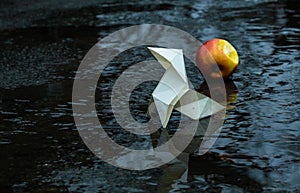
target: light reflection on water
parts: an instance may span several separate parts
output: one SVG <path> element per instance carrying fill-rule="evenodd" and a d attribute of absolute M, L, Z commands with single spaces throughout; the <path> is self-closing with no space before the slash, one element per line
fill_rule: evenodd
<path fill-rule="evenodd" d="M 40 57 L 29 58 L 32 52 L 22 51 L 19 57 L 16 53 L 25 43 L 20 42 L 9 46 L 7 50 L 1 47 L 2 54 L 6 57 L 15 62 L 18 73 L 24 72 L 24 76 L 9 80 L 20 87 L 15 89 L 1 89 L 0 96 L 1 105 L 0 110 L 0 151 L 7 158 L 1 161 L 1 188 L 18 191 L 34 189 L 43 192 L 49 189 L 60 191 L 148 192 L 167 191 L 180 192 L 184 191 L 239 192 L 245 191 L 254 192 L 299 191 L 300 168 L 299 107 L 299 70 L 298 63 L 300 52 L 299 6 L 295 1 L 282 1 L 245 1 L 224 3 L 220 1 L 206 2 L 166 2 L 161 5 L 143 0 L 136 8 L 129 2 L 126 9 L 121 7 L 127 4 L 113 3 L 101 6 L 95 19 L 96 27 L 83 27 L 78 30 L 74 28 L 54 27 L 55 35 L 50 34 L 48 39 L 39 38 L 34 44 Z M 179 27 L 203 41 L 216 37 L 222 37 L 232 42 L 239 52 L 241 63 L 231 82 L 226 84 L 228 93 L 228 109 L 226 121 L 219 138 L 210 153 L 204 156 L 190 156 L 185 154 L 172 164 L 153 170 L 138 172 L 122 170 L 105 164 L 93 156 L 79 138 L 73 119 L 71 105 L 72 80 L 80 60 L 76 57 L 84 52 L 95 43 L 96 39 L 120 28 L 139 23 L 162 23 Z M 32 64 L 38 64 L 39 58 L 44 58 L 49 63 L 55 59 L 57 64 L 52 64 L 51 71 L 40 67 L 33 72 L 40 71 L 50 83 L 36 86 L 33 76 L 25 76 L 27 72 L 18 67 L 17 62 L 24 60 Z M 33 32 L 39 36 L 45 32 L 44 28 L 15 29 L 12 35 L 2 32 L 6 36 L 30 42 Z M 107 131 L 110 135 L 115 136 L 115 140 L 128 146 L 132 145 L 132 140 L 139 139 L 135 146 L 148 144 L 147 139 L 131 137 L 125 138 L 112 127 L 106 127 Z M 191 82 L 198 84 L 197 91 L 205 93 L 206 89 L 202 79 L 188 66 Z M 124 66 L 143 57 L 144 53 L 136 49 L 131 61 L 123 62 Z M 103 108 L 104 112 L 99 112 L 101 118 L 111 124 L 111 117 L 104 115 L 110 110 Z M 113 80 L 116 72 L 112 69 L 108 69 L 106 78 Z M 9 71 L 13 76 L 14 70 L 10 67 L 5 68 L 1 66 L 1 73 Z M 116 7 L 114 12 L 104 11 L 104 6 Z M 108 98 L 104 98 L 96 102 L 105 106 Z M 175 113 L 172 118 L 175 124 L 178 117 Z M 144 92 L 150 92 L 153 87 L 149 86 Z M 141 97 L 141 109 L 143 100 L 147 101 L 147 97 Z M 7 85 L 4 79 L 0 77 L 3 86 Z M 170 128 L 169 133 L 175 133 L 175 129 Z M 55 58 L 56 51 L 62 53 Z M 152 13 L 146 9 L 157 10 Z M 105 88 L 102 96 L 107 95 Z M 64 60 L 65 56 L 68 60 L 67 65 Z M 53 41 L 57 43 L 45 45 Z"/>

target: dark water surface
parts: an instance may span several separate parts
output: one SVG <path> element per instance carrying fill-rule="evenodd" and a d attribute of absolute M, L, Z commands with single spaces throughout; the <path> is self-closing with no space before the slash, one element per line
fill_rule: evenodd
<path fill-rule="evenodd" d="M 300 92 L 299 84 L 300 70 L 299 66 L 300 52 L 300 4 L 297 0 L 274 1 L 268 0 L 244 1 L 164 1 L 156 2 L 144 0 L 124 2 L 120 1 L 80 3 L 74 0 L 60 6 L 59 2 L 43 1 L 31 2 L 31 5 L 18 0 L 1 2 L 0 49 L 0 154 L 0 192 L 186 192 L 300 192 Z M 174 26 L 186 31 L 202 41 L 217 37 L 227 39 L 237 48 L 241 61 L 237 71 L 226 84 L 228 98 L 227 115 L 221 134 L 211 150 L 203 156 L 190 155 L 186 162 L 178 161 L 160 168 L 144 171 L 129 171 L 113 167 L 96 158 L 83 143 L 76 129 L 73 118 L 71 97 L 73 80 L 77 69 L 84 55 L 97 41 L 110 33 L 128 26 L 145 23 L 156 23 Z M 140 138 L 124 135 L 111 125 L 109 114 L 99 112 L 99 118 L 107 122 L 106 131 L 119 143 L 126 146 L 144 147 L 150 144 L 148 138 Z M 103 81 L 98 84 L 103 89 L 96 103 L 105 110 L 109 96 L 109 80 L 115 79 L 121 69 L 109 68 L 103 76 Z M 136 104 L 131 101 L 133 107 L 142 107 L 148 101 L 147 94 L 153 90 L 155 83 L 149 83 L 140 86 L 132 96 L 132 100 L 137 99 Z M 117 61 L 125 67 L 144 58 L 147 54 L 144 49 L 135 49 L 130 58 L 121 58 Z M 200 75 L 192 67 L 188 69 L 189 77 L 199 91 L 205 93 L 205 85 Z M 133 111 L 137 119 L 145 119 L 144 114 L 138 115 L 138 108 Z M 178 117 L 175 113 L 171 120 L 175 125 Z M 175 131 L 169 128 L 170 135 Z"/>

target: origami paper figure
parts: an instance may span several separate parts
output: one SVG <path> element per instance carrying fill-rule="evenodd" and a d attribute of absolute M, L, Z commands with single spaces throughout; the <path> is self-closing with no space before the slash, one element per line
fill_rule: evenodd
<path fill-rule="evenodd" d="M 161 121 L 163 128 L 166 128 L 172 112 L 174 108 L 180 112 L 193 119 L 198 119 L 206 117 L 211 115 L 225 108 L 225 107 L 214 101 L 208 97 L 197 92 L 193 90 L 189 89 L 189 86 L 184 62 L 183 53 L 181 49 L 171 49 L 161 48 L 147 47 L 150 51 L 158 61 L 166 70 L 162 78 L 155 89 L 152 94 L 152 99 L 153 99 Z M 180 105 L 178 102 L 180 99 Z"/>

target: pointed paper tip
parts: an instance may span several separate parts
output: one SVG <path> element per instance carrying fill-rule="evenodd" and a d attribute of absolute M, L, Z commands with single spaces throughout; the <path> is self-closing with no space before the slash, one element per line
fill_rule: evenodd
<path fill-rule="evenodd" d="M 155 48 L 153 47 L 146 47 L 150 50 L 153 50 Z"/>
<path fill-rule="evenodd" d="M 179 54 L 183 54 L 183 53 L 182 49 L 168 48 L 154 47 L 146 47 L 151 51 L 153 51 L 159 53 L 161 51 L 170 51 L 177 52 Z"/>
<path fill-rule="evenodd" d="M 160 98 L 156 98 L 156 97 L 152 95 L 154 102 L 155 105 L 163 128 L 166 128 L 168 123 L 171 116 L 171 114 L 174 108 L 174 106 L 169 104 L 164 103 Z"/>

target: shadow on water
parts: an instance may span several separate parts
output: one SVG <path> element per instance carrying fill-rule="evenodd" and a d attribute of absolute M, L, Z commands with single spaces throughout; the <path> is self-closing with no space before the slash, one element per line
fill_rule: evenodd
<path fill-rule="evenodd" d="M 253 178 L 249 176 L 249 170 L 252 170 L 245 166 L 234 163 L 229 157 L 228 159 L 226 155 L 222 155 L 214 153 L 208 153 L 201 156 L 191 157 L 188 167 L 189 168 L 188 177 L 189 181 L 193 181 L 196 180 L 195 176 L 204 176 L 205 182 L 213 184 L 226 184 L 233 187 L 237 190 L 242 190 L 253 193 L 262 192 L 263 188 L 262 189 L 262 184 Z M 249 157 L 247 158 L 254 159 Z"/>
<path fill-rule="evenodd" d="M 43 4 L 32 6 L 33 13 L 24 8 L 22 3 L 15 5 L 19 9 L 14 9 L 9 13 L 5 11 L 0 14 L 4 19 L 12 14 L 16 19 L 1 24 L 0 51 L 1 58 L 0 62 L 0 192 L 176 192 L 299 192 L 300 166 L 299 110 L 300 104 L 299 86 L 300 24 L 300 10 L 298 1 L 293 0 L 279 1 L 258 0 L 254 2 L 246 1 L 237 2 L 216 0 L 212 2 L 194 1 L 155 2 L 144 1 L 127 3 L 119 1 L 90 4 L 79 7 L 60 8 L 56 11 L 49 2 L 49 10 L 35 18 L 30 15 L 39 13 Z M 127 26 L 142 23 L 160 23 L 179 27 L 203 41 L 216 37 L 223 37 L 233 43 L 239 52 L 241 64 L 231 81 L 226 82 L 227 100 L 227 115 L 221 134 L 209 153 L 204 155 L 190 154 L 202 139 L 198 137 L 189 149 L 171 163 L 160 168 L 144 171 L 129 171 L 113 167 L 96 158 L 83 143 L 76 130 L 73 119 L 71 97 L 73 80 L 79 63 L 90 47 L 105 35 Z M 110 84 L 122 70 L 131 64 L 149 57 L 143 49 L 132 50 L 133 56 L 125 60 L 121 55 L 116 66 L 108 69 L 99 83 L 100 90 L 98 104 L 99 119 L 105 120 L 107 132 L 120 144 L 138 149 L 161 143 L 158 139 L 163 135 L 171 137 L 176 131 L 180 115 L 177 111 L 172 114 L 171 127 L 166 131 L 160 131 L 150 138 L 131 135 L 119 130 L 112 119 L 108 105 Z M 147 97 L 157 83 L 149 82 L 138 86 L 131 96 L 131 113 L 136 120 L 145 121 Z M 199 92 L 209 95 L 207 86 L 196 70 L 187 61 L 187 69 L 189 78 Z M 2 3 L 4 8 L 14 5 Z M 18 10 L 23 11 L 23 17 L 28 19 L 23 19 Z"/>

